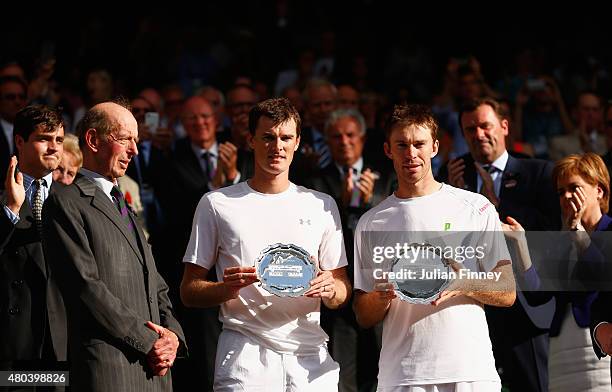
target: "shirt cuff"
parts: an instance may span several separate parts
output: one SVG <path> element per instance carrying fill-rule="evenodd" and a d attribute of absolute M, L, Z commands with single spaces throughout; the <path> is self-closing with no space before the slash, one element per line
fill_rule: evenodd
<path fill-rule="evenodd" d="M 541 283 L 538 273 L 533 265 L 523 273 L 523 281 L 525 284 L 525 289 L 530 291 L 534 291 L 540 289 Z"/>
<path fill-rule="evenodd" d="M 3 206 L 6 215 L 13 224 L 16 225 L 19 221 L 20 220 L 19 216 L 14 214 L 7 206 Z"/>
<path fill-rule="evenodd" d="M 596 338 L 596 332 L 599 327 L 604 324 L 608 324 L 608 322 L 601 322 L 597 324 L 593 330 L 593 337 L 592 335 L 593 341 L 597 346 L 599 350 L 603 355 L 604 357 L 607 356 L 607 353 L 603 351 L 603 350 Z"/>

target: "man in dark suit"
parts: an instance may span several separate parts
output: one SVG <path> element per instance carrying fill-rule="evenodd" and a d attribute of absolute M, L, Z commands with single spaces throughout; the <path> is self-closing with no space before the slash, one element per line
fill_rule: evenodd
<path fill-rule="evenodd" d="M 52 172 L 58 165 L 61 157 L 64 132 L 61 116 L 56 111 L 44 106 L 28 106 L 16 114 L 14 125 L 14 138 L 19 160 L 15 157 L 11 158 L 5 182 L 5 190 L 0 195 L 0 282 L 0 369 L 45 370 L 56 368 L 56 361 L 66 361 L 66 325 L 63 304 L 56 287 L 50 279 L 49 270 L 44 257 L 40 233 L 42 204 L 49 194 L 53 193 Z M 19 172 L 15 174 L 19 163 Z"/>
<path fill-rule="evenodd" d="M 13 125 L 17 112 L 26 106 L 27 98 L 27 86 L 23 80 L 17 77 L 11 76 L 0 77 L 0 189 L 4 188 L 4 179 L 9 163 L 10 158 L 15 151 L 13 140 Z"/>
<path fill-rule="evenodd" d="M 248 85 L 241 84 L 231 88 L 227 93 L 227 103 L 225 111 L 230 121 L 230 126 L 224 130 L 224 137 L 228 137 L 231 143 L 236 146 L 238 150 L 237 167 L 241 174 L 241 180 L 245 180 L 253 176 L 254 170 L 253 152 L 248 144 L 248 137 L 249 133 L 248 124 L 248 115 L 250 110 L 258 101 L 257 93 Z"/>
<path fill-rule="evenodd" d="M 157 271 L 153 257 L 142 230 L 127 207 L 125 199 L 116 186 L 116 179 L 124 175 L 130 161 L 137 153 L 137 124 L 132 114 L 124 107 L 114 103 L 106 102 L 94 106 L 85 115 L 78 128 L 80 144 L 83 155 L 83 167 L 72 185 L 58 188 L 47 200 L 44 210 L 44 246 L 45 254 L 63 297 L 67 310 L 71 380 L 73 390 L 100 391 L 116 390 L 127 391 L 171 391 L 169 370 L 177 355 L 177 350 L 186 348 L 181 327 L 176 320 L 167 294 L 168 287 Z"/>
<path fill-rule="evenodd" d="M 560 213 L 558 200 L 552 182 L 552 163 L 543 160 L 514 158 L 506 150 L 505 137 L 508 133 L 508 121 L 500 113 L 500 105 L 494 99 L 484 98 L 468 102 L 459 113 L 459 119 L 470 153 L 451 161 L 440 173 L 440 179 L 452 185 L 485 195 L 498 210 L 503 222 L 510 216 L 522 223 L 526 230 L 558 230 L 560 226 Z M 502 381 L 509 383 L 511 390 L 532 391 L 547 391 L 548 330 L 554 309 L 552 302 L 536 307 L 530 307 L 520 291 L 516 296 L 520 299 L 509 309 L 486 307 L 487 317 L 498 369 L 503 367 Z"/>
<path fill-rule="evenodd" d="M 329 81 L 322 79 L 312 79 L 308 83 L 304 90 L 304 97 L 309 125 L 305 127 L 301 130 L 301 145 L 300 150 L 296 153 L 294 167 L 290 176 L 291 181 L 299 184 L 303 184 L 313 171 L 323 168 L 331 163 L 331 155 L 326 141 L 324 132 L 326 122 L 331 112 L 335 110 L 337 102 L 337 91 L 335 86 Z"/>
<path fill-rule="evenodd" d="M 362 115 L 356 109 L 337 109 L 330 114 L 325 129 L 325 137 L 333 161 L 322 168 L 319 173 L 306 180 L 306 186 L 328 194 L 336 201 L 341 217 L 345 244 L 353 244 L 353 234 L 357 223 L 362 214 L 392 193 L 388 187 L 387 176 L 380 174 L 380 170 L 363 157 L 366 126 Z M 381 331 L 374 329 L 363 330 L 358 327 L 351 305 L 336 311 L 331 311 L 322 307 L 321 324 L 330 337 L 329 347 L 332 355 L 340 364 L 340 374 L 339 391 L 357 391 L 358 386 L 363 390 L 373 389 L 376 381 L 379 349 L 376 333 Z M 349 246 L 347 252 L 349 277 L 353 277 L 353 249 Z"/>
<path fill-rule="evenodd" d="M 131 111 L 138 123 L 138 149 L 139 153 L 131 162 L 125 174 L 138 183 L 141 201 L 144 209 L 144 220 L 153 246 L 157 245 L 163 220 L 162 212 L 155 194 L 156 189 L 166 186 L 159 175 L 160 170 L 166 163 L 166 157 L 170 150 L 172 140 L 171 133 L 167 128 L 150 129 L 145 120 L 146 113 L 155 112 L 155 106 L 145 98 L 140 96 L 133 99 L 130 105 Z"/>

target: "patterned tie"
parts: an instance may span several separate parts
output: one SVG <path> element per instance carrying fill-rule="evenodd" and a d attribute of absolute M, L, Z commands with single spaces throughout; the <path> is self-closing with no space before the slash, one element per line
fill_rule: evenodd
<path fill-rule="evenodd" d="M 122 218 L 125 222 L 132 233 L 134 233 L 134 227 L 132 221 L 129 216 L 128 206 L 125 200 L 124 196 L 117 186 L 113 186 L 111 193 L 112 198 L 113 196 L 113 201 L 116 206 L 117 207 Z"/>
<path fill-rule="evenodd" d="M 33 216 L 35 221 L 36 228 L 39 234 L 42 236 L 42 208 L 44 203 L 43 198 L 42 190 L 43 186 L 46 186 L 46 181 L 43 179 L 35 179 L 36 186 L 36 190 L 34 194 L 32 209 Z"/>
<path fill-rule="evenodd" d="M 482 166 L 483 169 L 489 173 L 494 184 L 494 190 L 495 188 L 495 184 L 496 174 L 501 171 L 496 167 L 493 165 L 486 164 Z M 479 193 L 483 194 L 484 190 L 484 180 L 483 182 L 481 178 L 481 188 L 479 192 Z"/>
<path fill-rule="evenodd" d="M 313 133 L 313 148 L 316 153 L 319 154 L 318 166 L 321 168 L 326 167 L 331 161 L 331 155 L 327 144 L 323 135 L 319 134 Z"/>

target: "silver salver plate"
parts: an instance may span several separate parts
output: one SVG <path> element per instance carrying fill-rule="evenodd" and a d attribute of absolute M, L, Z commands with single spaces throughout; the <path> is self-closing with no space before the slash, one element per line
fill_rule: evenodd
<path fill-rule="evenodd" d="M 416 304 L 429 304 L 438 297 L 439 293 L 445 289 L 451 283 L 450 274 L 452 268 L 449 263 L 441 254 L 439 249 L 427 243 L 413 243 L 408 246 L 408 251 L 393 261 L 391 270 L 395 274 L 393 278 L 389 278 L 389 282 L 393 284 L 395 290 L 399 298 L 405 301 Z"/>
<path fill-rule="evenodd" d="M 310 281 L 316 277 L 317 271 L 317 267 L 311 260 L 309 253 L 302 248 L 292 244 L 282 244 L 278 243 L 265 248 L 255 262 L 256 271 L 262 288 L 275 295 L 282 297 L 297 297 L 303 295 L 310 287 Z"/>

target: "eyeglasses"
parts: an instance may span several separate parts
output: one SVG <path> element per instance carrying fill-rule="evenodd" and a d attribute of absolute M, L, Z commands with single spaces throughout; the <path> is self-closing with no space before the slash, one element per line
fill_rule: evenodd
<path fill-rule="evenodd" d="M 133 137 L 122 137 L 118 138 L 113 135 L 109 133 L 108 136 L 115 142 L 126 148 L 131 147 L 132 143 L 136 144 L 138 143 L 138 139 Z"/>
<path fill-rule="evenodd" d="M 14 101 L 19 99 L 19 100 L 23 101 L 27 98 L 25 94 L 24 94 L 9 93 L 7 94 L 2 95 L 2 99 L 10 101 Z"/>

